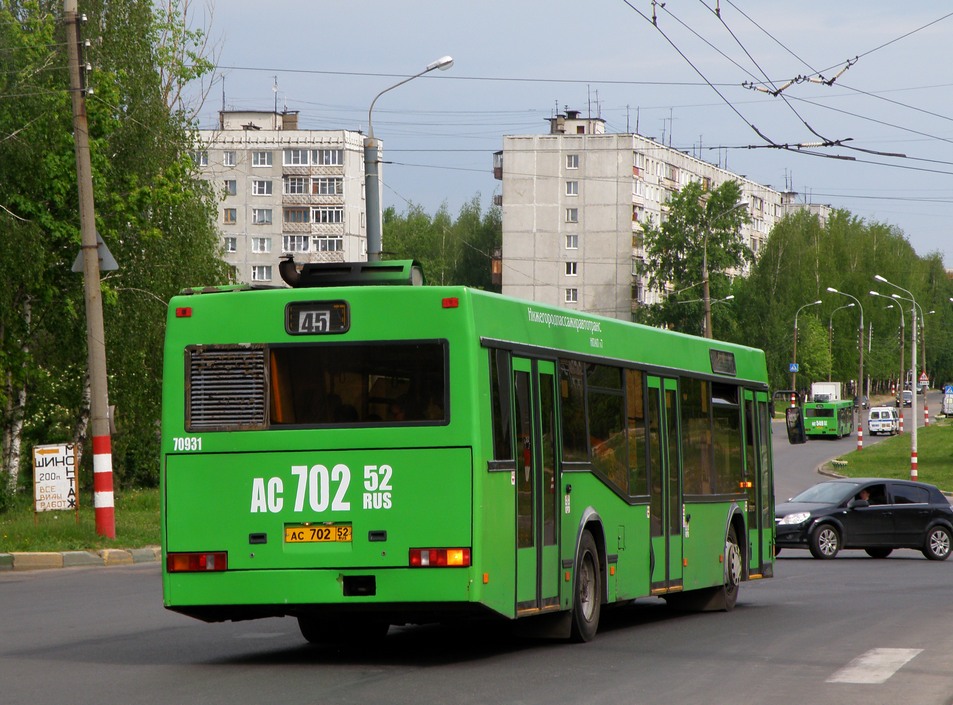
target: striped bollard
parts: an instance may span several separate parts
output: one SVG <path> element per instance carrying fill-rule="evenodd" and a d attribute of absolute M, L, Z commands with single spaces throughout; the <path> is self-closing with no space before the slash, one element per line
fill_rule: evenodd
<path fill-rule="evenodd" d="M 911 467 L 910 478 L 913 482 L 918 480 L 917 457 L 917 451 L 911 451 Z"/>
<path fill-rule="evenodd" d="M 95 522 L 97 535 L 115 539 L 115 520 L 111 444 L 111 437 L 107 435 L 93 437 L 92 441 L 93 451 L 93 479 Z"/>
<path fill-rule="evenodd" d="M 862 422 L 858 420 L 857 433 L 857 450 L 859 451 L 863 450 L 863 430 Z"/>
<path fill-rule="evenodd" d="M 898 433 L 903 435 L 904 431 L 904 416 L 902 407 L 901 406 L 899 416 L 899 428 Z"/>
<path fill-rule="evenodd" d="M 929 415 L 927 403 L 925 394 L 924 396 L 924 427 L 929 426 Z"/>

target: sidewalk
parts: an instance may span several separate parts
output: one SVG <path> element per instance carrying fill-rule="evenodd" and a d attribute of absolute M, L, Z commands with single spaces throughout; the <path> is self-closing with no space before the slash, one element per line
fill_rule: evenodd
<path fill-rule="evenodd" d="M 161 558 L 161 548 L 156 546 L 136 549 L 105 549 L 97 551 L 27 552 L 0 553 L 0 571 L 20 571 L 89 566 L 111 566 L 150 562 L 158 562 Z"/>

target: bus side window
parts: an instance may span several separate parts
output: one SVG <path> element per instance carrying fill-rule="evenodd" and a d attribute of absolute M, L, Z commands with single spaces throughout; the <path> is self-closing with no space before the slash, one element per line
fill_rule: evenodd
<path fill-rule="evenodd" d="M 491 421 L 493 436 L 493 458 L 499 460 L 510 460 L 514 459 L 511 430 L 511 359 L 508 351 L 489 349 L 490 373 L 491 413 Z"/>

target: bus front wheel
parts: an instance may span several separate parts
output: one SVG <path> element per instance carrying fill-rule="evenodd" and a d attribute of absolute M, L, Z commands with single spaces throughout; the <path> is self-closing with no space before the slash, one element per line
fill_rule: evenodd
<path fill-rule="evenodd" d="M 599 557 L 595 542 L 590 532 L 585 531 L 582 535 L 575 563 L 575 579 L 573 597 L 571 639 L 575 642 L 587 642 L 594 638 L 597 632 L 601 609 L 601 574 Z"/>

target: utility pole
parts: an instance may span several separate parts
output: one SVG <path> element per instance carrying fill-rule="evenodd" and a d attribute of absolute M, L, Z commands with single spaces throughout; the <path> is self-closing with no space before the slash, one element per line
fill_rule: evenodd
<path fill-rule="evenodd" d="M 70 82 L 82 242 L 85 300 L 87 319 L 87 337 L 93 458 L 93 483 L 96 533 L 101 536 L 115 538 L 115 521 L 112 462 L 103 313 L 100 283 L 100 271 L 87 117 L 81 65 L 81 20 L 77 7 L 78 0 L 64 0 Z"/>

